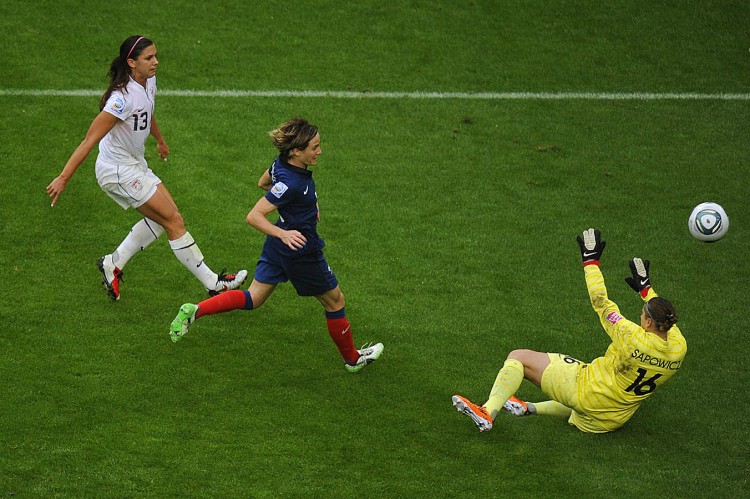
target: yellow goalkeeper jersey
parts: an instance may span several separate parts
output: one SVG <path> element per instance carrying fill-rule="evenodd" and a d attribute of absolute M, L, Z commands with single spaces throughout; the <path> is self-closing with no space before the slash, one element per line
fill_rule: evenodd
<path fill-rule="evenodd" d="M 579 402 L 584 413 L 610 431 L 620 427 L 634 414 L 642 402 L 667 381 L 679 370 L 687 350 L 687 342 L 676 325 L 670 328 L 666 341 L 655 334 L 647 332 L 639 325 L 621 316 L 618 306 L 608 298 L 603 276 L 597 265 L 584 266 L 585 277 L 590 300 L 606 332 L 612 341 L 604 356 L 597 358 L 580 370 L 577 385 Z M 593 431 L 587 427 L 586 418 L 581 418 L 574 410 L 569 421 L 584 431 Z M 650 288 L 644 302 L 658 295 Z"/>

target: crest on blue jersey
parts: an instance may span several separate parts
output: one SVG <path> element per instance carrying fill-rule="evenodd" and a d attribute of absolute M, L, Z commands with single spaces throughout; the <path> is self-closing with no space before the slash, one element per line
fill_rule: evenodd
<path fill-rule="evenodd" d="M 288 186 L 282 182 L 276 182 L 278 183 L 274 184 L 270 192 L 279 199 L 288 189 Z"/>

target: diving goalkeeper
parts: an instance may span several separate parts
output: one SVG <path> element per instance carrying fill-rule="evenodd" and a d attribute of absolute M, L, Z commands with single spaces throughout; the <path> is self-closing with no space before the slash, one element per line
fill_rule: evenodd
<path fill-rule="evenodd" d="M 604 355 L 586 363 L 566 355 L 521 349 L 510 352 L 492 387 L 488 400 L 482 405 L 477 405 L 459 395 L 453 395 L 452 401 L 457 410 L 470 417 L 482 432 L 490 430 L 498 413 L 504 409 L 517 416 L 538 415 L 551 415 L 567 417 L 570 424 L 585 432 L 604 433 L 618 429 L 630 419 L 643 401 L 673 376 L 680 368 L 687 349 L 686 341 L 676 325 L 677 315 L 671 302 L 658 296 L 650 286 L 649 261 L 635 258 L 629 262 L 632 275 L 625 280 L 643 298 L 644 304 L 638 324 L 623 317 L 617 305 L 608 298 L 599 263 L 605 244 L 598 230 L 589 229 L 577 238 L 582 257 L 586 282 L 591 303 L 605 331 L 612 340 Z M 522 401 L 514 396 L 524 378 L 539 386 L 552 400 L 535 403 Z"/>

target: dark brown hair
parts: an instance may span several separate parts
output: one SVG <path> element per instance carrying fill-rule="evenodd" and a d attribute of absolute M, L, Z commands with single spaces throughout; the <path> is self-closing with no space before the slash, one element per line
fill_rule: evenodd
<path fill-rule="evenodd" d="M 645 306 L 648 315 L 654 322 L 658 331 L 664 333 L 668 332 L 670 328 L 677 323 L 678 319 L 675 308 L 669 300 L 659 297 L 655 297 L 648 301 Z"/>
<path fill-rule="evenodd" d="M 100 102 L 100 110 L 102 110 L 114 90 L 121 89 L 125 87 L 129 81 L 130 73 L 130 68 L 127 62 L 128 59 L 137 59 L 144 49 L 154 44 L 150 39 L 140 35 L 133 35 L 124 40 L 120 47 L 119 54 L 112 62 L 108 71 L 109 85 Z"/>

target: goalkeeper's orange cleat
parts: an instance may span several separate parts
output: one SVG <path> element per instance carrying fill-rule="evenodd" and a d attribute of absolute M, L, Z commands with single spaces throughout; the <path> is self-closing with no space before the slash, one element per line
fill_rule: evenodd
<path fill-rule="evenodd" d="M 452 400 L 453 404 L 457 411 L 469 416 L 477 426 L 481 432 L 489 431 L 493 425 L 493 421 L 487 409 L 482 406 L 477 405 L 465 398 L 459 395 L 453 395 Z"/>
<path fill-rule="evenodd" d="M 514 396 L 512 396 L 503 404 L 503 409 L 507 411 L 516 416 L 525 416 L 531 414 L 528 409 L 528 404 Z"/>

